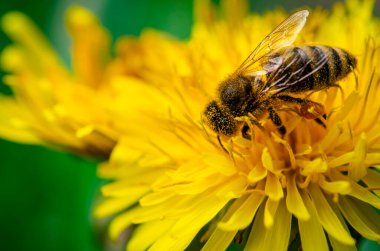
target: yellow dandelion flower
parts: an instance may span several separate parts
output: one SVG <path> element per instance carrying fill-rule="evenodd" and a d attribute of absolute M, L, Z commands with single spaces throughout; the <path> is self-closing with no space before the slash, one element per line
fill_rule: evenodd
<path fill-rule="evenodd" d="M 56 54 L 47 40 L 29 19 L 21 13 L 15 12 L 9 13 L 2 18 L 2 28 L 16 43 L 9 46 L 1 53 L 1 67 L 9 73 L 2 81 L 11 87 L 14 96 L 1 96 L 0 118 L 1 116 L 0 135 L 5 138 L 22 143 L 45 144 L 65 147 L 79 153 L 98 156 L 108 156 L 116 141 L 121 130 L 112 118 L 113 116 L 108 108 L 113 95 L 103 88 L 109 85 L 109 63 L 111 58 L 109 48 L 110 38 L 108 32 L 101 27 L 97 19 L 85 9 L 75 5 L 67 13 L 66 20 L 67 26 L 73 41 L 72 46 L 72 71 L 65 67 Z"/>
<path fill-rule="evenodd" d="M 351 228 L 370 240 L 380 241 L 380 217 L 373 208 L 380 208 L 379 192 L 380 176 L 377 170 L 380 162 L 379 75 L 380 57 L 378 32 L 380 21 L 372 16 L 373 1 L 352 1 L 335 5 L 332 11 L 313 10 L 296 44 L 314 43 L 340 47 L 352 53 L 358 59 L 357 72 L 338 82 L 341 87 L 313 93 L 309 98 L 324 105 L 327 116 L 325 126 L 286 111 L 279 112 L 288 133 L 282 138 L 269 120 L 262 119 L 264 130 L 249 125 L 254 134 L 251 140 L 241 135 L 222 137 L 221 142 L 213 131 L 202 123 L 202 114 L 207 103 L 214 98 L 219 83 L 234 71 L 266 34 L 289 15 L 279 10 L 260 15 L 246 15 L 246 5 L 235 1 L 222 1 L 227 6 L 234 4 L 234 8 L 224 8 L 224 19 L 216 18 L 216 12 L 207 1 L 198 1 L 195 9 L 197 18 L 189 42 L 180 42 L 154 31 L 145 31 L 139 39 L 125 38 L 118 41 L 116 58 L 113 62 L 118 80 L 128 86 L 120 107 L 114 109 L 134 111 L 134 134 L 121 137 L 108 162 L 100 165 L 98 175 L 115 181 L 101 188 L 105 199 L 95 208 L 95 216 L 100 218 L 115 215 L 110 225 L 110 235 L 115 241 L 125 229 L 135 226 L 126 247 L 131 250 L 184 250 L 198 234 L 205 250 L 224 250 L 233 242 L 239 242 L 247 250 L 285 250 L 299 237 L 303 250 L 329 250 L 329 244 L 336 250 L 355 250 L 355 240 L 350 233 Z M 126 97 L 139 97 L 138 101 L 131 101 Z M 124 116 L 125 122 L 132 121 Z"/>
<path fill-rule="evenodd" d="M 328 250 L 330 245 L 336 250 L 355 250 L 355 240 L 350 234 L 351 228 L 370 240 L 380 241 L 380 218 L 372 208 L 380 208 L 379 192 L 380 176 L 377 171 L 380 161 L 379 80 L 379 20 L 372 16 L 373 1 L 354 1 L 335 5 L 331 13 L 321 10 L 313 10 L 296 44 L 313 43 L 339 47 L 351 52 L 358 60 L 357 72 L 339 82 L 342 91 L 336 88 L 314 93 L 309 98 L 324 105 L 327 116 L 323 126 L 287 111 L 279 112 L 288 133 L 282 138 L 270 120 L 262 119 L 263 130 L 249 124 L 251 139 L 239 135 L 219 138 L 202 120 L 202 114 L 209 101 L 214 99 L 219 83 L 235 70 L 253 49 L 274 27 L 289 15 L 283 11 L 277 10 L 261 15 L 247 15 L 247 4 L 243 1 L 223 1 L 223 18 L 217 18 L 218 13 L 208 1 L 198 0 L 195 9 L 196 20 L 189 41 L 182 42 L 156 31 L 146 30 L 139 39 L 123 38 L 117 42 L 115 59 L 108 54 L 109 36 L 92 14 L 79 7 L 69 9 L 67 23 L 73 39 L 72 72 L 65 68 L 46 40 L 26 17 L 18 13 L 11 13 L 3 18 L 3 28 L 17 43 L 2 51 L 1 64 L 10 74 L 4 80 L 13 90 L 15 97 L 0 97 L 0 135 L 16 141 L 56 145 L 68 148 L 80 153 L 107 156 L 111 153 L 110 160 L 99 167 L 98 176 L 115 181 L 101 188 L 105 200 L 97 206 L 94 213 L 97 218 L 114 216 L 110 225 L 110 235 L 115 241 L 125 229 L 135 226 L 127 245 L 127 250 L 184 250 L 199 234 L 204 250 L 224 250 L 233 242 L 239 242 L 247 250 L 284 250 L 299 237 L 304 250 Z"/>

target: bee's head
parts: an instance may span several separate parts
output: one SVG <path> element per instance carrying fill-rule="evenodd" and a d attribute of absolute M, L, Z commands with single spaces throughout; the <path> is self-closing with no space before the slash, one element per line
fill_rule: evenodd
<path fill-rule="evenodd" d="M 203 114 L 204 116 L 203 118 L 207 125 L 214 131 L 218 133 L 220 133 L 227 136 L 232 136 L 235 132 L 237 128 L 237 126 L 236 121 L 235 121 L 233 116 L 227 111 L 218 105 L 216 101 L 211 101 L 206 107 Z"/>
<path fill-rule="evenodd" d="M 252 91 L 252 87 L 250 81 L 244 77 L 240 76 L 238 77 L 230 78 L 224 81 L 221 85 L 219 89 L 219 95 L 220 101 L 223 106 L 228 108 L 234 116 L 240 116 L 244 113 L 242 109 L 244 103 L 251 95 Z"/>

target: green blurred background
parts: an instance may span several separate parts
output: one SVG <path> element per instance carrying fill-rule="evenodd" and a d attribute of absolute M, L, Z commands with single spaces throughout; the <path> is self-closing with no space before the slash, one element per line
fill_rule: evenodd
<path fill-rule="evenodd" d="M 94 230 L 91 214 L 92 203 L 97 196 L 99 187 L 103 182 L 96 178 L 96 161 L 82 159 L 70 154 L 37 146 L 21 145 L 0 139 L 0 251 L 46 250 L 102 250 L 102 236 Z M 144 27 L 151 27 L 169 32 L 181 39 L 185 39 L 190 35 L 193 0 L 137 0 L 133 1 L 111 0 L 76 1 L 68 0 L 14 0 L 10 1 L 0 0 L 0 15 L 12 10 L 18 10 L 30 16 L 49 38 L 65 62 L 69 62 L 69 41 L 63 23 L 64 10 L 72 3 L 80 4 L 89 8 L 100 18 L 104 26 L 110 30 L 114 39 L 123 34 L 129 34 L 138 35 Z M 289 10 L 297 7 L 322 5 L 328 8 L 332 5 L 332 1 L 287 1 L 272 1 L 261 0 L 252 2 L 251 10 L 260 12 L 280 6 Z M 377 250 L 374 243 L 361 241 L 362 250 Z M 8 38 L 0 31 L 0 50 L 10 43 Z M 5 86 L 0 86 L 0 90 L 4 93 L 10 93 Z M 377 3 L 376 12 L 380 9 Z"/>

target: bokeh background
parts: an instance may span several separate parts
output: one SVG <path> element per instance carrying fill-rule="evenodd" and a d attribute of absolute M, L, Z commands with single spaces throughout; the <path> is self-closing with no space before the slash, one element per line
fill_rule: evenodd
<path fill-rule="evenodd" d="M 96 178 L 96 160 L 82 159 L 71 154 L 38 146 L 22 145 L 13 143 L 0 139 L 0 251 L 50 250 L 81 251 L 98 251 L 103 250 L 103 232 L 98 230 L 91 217 L 91 210 L 94 200 L 98 197 L 99 188 L 104 182 Z M 114 39 L 124 34 L 137 35 L 145 28 L 150 27 L 165 31 L 181 39 L 187 39 L 191 31 L 193 0 L 94 0 L 90 1 L 56 0 L 0 0 L 0 17 L 9 11 L 16 10 L 27 14 L 45 33 L 61 56 L 63 60 L 69 64 L 70 44 L 63 22 L 64 11 L 72 4 L 80 4 L 92 10 L 100 19 L 104 26 L 110 30 Z M 285 1 L 251 0 L 251 10 L 255 12 L 262 12 L 278 7 L 290 10 L 304 6 L 322 6 L 329 9 L 335 1 Z M 361 250 L 380 250 L 375 243 L 362 240 L 360 244 Z M 0 50 L 11 42 L 0 30 Z M 9 94 L 7 87 L 0 84 L 0 92 Z M 378 16 L 380 11 L 380 5 L 377 1 L 375 11 Z M 0 70 L 0 78 L 4 75 Z"/>

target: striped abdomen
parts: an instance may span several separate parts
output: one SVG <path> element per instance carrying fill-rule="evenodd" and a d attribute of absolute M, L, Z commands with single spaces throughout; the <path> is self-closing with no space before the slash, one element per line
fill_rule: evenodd
<path fill-rule="evenodd" d="M 267 80 L 272 89 L 282 93 L 287 92 L 302 92 L 312 90 L 320 90 L 325 89 L 331 86 L 351 72 L 356 66 L 356 58 L 345 50 L 326 46 L 303 46 L 299 47 L 288 47 L 279 52 L 270 55 L 268 61 L 272 58 L 281 59 L 280 64 L 276 70 L 268 74 Z"/>

